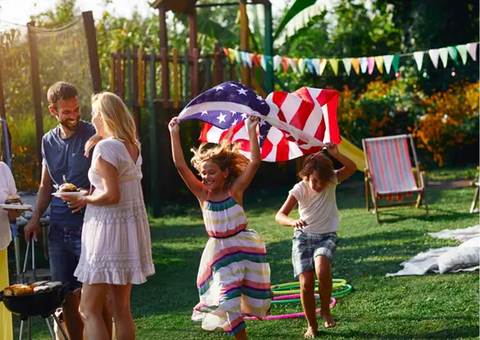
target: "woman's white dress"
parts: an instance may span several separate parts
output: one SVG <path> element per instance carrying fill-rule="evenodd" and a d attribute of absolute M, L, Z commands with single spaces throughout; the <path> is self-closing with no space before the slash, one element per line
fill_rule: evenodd
<path fill-rule="evenodd" d="M 135 163 L 122 142 L 113 138 L 109 138 L 98 143 L 93 152 L 92 165 L 88 174 L 90 182 L 95 188 L 93 195 L 99 195 L 104 191 L 103 182 L 96 168 L 98 157 L 113 165 L 118 171 L 121 193 L 121 198 L 119 204 L 105 205 L 87 204 L 82 233 L 82 250 L 80 259 L 74 275 L 83 283 L 91 284 L 104 283 L 121 285 L 130 284 L 140 284 L 145 282 L 147 277 L 154 274 L 154 266 L 152 261 L 151 240 L 148 220 L 141 185 L 142 172 L 141 167 L 142 160 L 140 155 Z"/>

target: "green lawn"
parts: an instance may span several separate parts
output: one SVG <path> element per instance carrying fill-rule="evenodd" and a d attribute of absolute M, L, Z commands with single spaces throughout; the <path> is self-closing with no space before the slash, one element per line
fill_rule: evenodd
<path fill-rule="evenodd" d="M 427 249 L 459 244 L 455 241 L 436 239 L 426 235 L 426 232 L 469 227 L 478 223 L 478 216 L 467 213 L 473 196 L 473 188 L 448 189 L 431 189 L 428 193 L 432 217 L 425 218 L 424 209 L 416 210 L 410 207 L 381 210 L 380 217 L 387 221 L 380 225 L 376 224 L 374 215 L 366 212 L 363 188 L 347 188 L 340 185 L 337 192 L 340 215 L 340 242 L 333 264 L 333 277 L 345 279 L 354 286 L 354 292 L 339 298 L 332 314 L 339 324 L 335 329 L 321 330 L 320 337 L 324 339 L 428 339 L 479 339 L 479 284 L 478 271 L 471 273 L 386 278 L 385 273 L 401 270 L 400 263 Z M 210 333 L 202 330 L 190 321 L 191 310 L 198 298 L 195 283 L 197 268 L 202 250 L 207 238 L 197 207 L 177 209 L 168 217 L 151 221 L 153 248 L 156 273 L 145 285 L 133 287 L 132 302 L 138 339 L 229 339 L 220 331 Z M 258 191 L 246 203 L 250 226 L 262 235 L 266 244 L 272 272 L 272 283 L 293 282 L 292 268 L 290 258 L 292 229 L 277 226 L 274 220 L 274 214 L 283 201 L 288 188 L 280 188 L 273 192 Z M 305 318 L 273 321 L 247 321 L 247 327 L 251 339 L 301 339 L 306 325 Z M 302 311 L 299 304 L 272 306 L 272 315 Z M 43 332 L 34 339 L 46 339 Z"/>

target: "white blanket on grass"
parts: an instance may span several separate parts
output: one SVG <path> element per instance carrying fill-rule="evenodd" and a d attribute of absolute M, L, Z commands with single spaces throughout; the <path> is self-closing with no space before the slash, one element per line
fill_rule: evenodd
<path fill-rule="evenodd" d="M 430 249 L 428 251 L 420 253 L 414 257 L 400 264 L 404 268 L 396 273 L 387 273 L 386 277 L 395 276 L 420 275 L 424 275 L 428 273 L 439 273 L 438 258 L 443 254 L 456 248 L 457 247 L 444 247 L 440 248 Z M 433 233 L 426 233 L 433 237 L 445 239 L 455 239 L 464 242 L 480 236 L 480 225 L 469 227 L 470 228 L 451 230 L 448 229 Z M 468 268 L 457 269 L 449 272 L 470 271 L 474 271 L 480 268 L 480 266 L 476 265 Z"/>

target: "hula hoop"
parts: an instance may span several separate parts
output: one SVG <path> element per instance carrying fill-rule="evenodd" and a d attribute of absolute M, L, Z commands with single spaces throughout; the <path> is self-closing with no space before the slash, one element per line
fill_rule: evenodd
<path fill-rule="evenodd" d="M 276 284 L 271 286 L 271 290 L 274 291 L 288 290 L 295 287 L 300 287 L 300 286 L 299 282 L 287 282 L 289 283 Z M 333 286 L 342 286 L 348 283 L 345 279 L 332 279 Z M 316 285 L 317 285 L 319 281 L 317 280 L 315 281 Z"/>
<path fill-rule="evenodd" d="M 263 317 L 261 320 L 276 320 L 281 319 L 296 318 L 304 316 L 306 314 L 303 312 L 299 312 L 301 313 L 297 313 L 278 315 L 271 315 Z M 247 316 L 243 319 L 250 320 L 260 320 L 260 319 L 254 316 Z M 332 297 L 331 299 L 330 308 L 334 307 L 336 303 L 336 299 Z M 321 309 L 319 308 L 320 309 L 316 309 L 316 313 L 319 313 Z"/>
<path fill-rule="evenodd" d="M 301 294 L 292 294 L 294 295 L 290 295 L 278 296 L 273 298 L 272 304 L 285 304 L 292 303 L 301 302 L 300 295 Z M 348 288 L 337 292 L 332 293 L 332 297 L 339 297 L 344 295 L 350 292 L 353 288 L 352 286 L 347 284 L 348 285 L 344 285 Z M 320 299 L 318 294 L 315 294 L 315 299 L 318 300 Z"/>

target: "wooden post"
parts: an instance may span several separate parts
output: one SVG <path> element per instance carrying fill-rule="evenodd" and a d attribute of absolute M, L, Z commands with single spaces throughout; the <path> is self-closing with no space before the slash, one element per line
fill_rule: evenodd
<path fill-rule="evenodd" d="M 132 72 L 132 97 L 133 115 L 137 133 L 138 139 L 141 135 L 140 131 L 141 125 L 140 112 L 139 101 L 139 83 L 138 79 L 139 77 L 138 66 L 139 62 L 138 57 L 138 52 L 139 48 L 136 44 L 133 49 Z"/>
<path fill-rule="evenodd" d="M 110 66 L 110 92 L 115 93 L 116 93 L 115 82 L 116 81 L 115 77 L 116 65 L 115 54 L 111 53 Z"/>
<path fill-rule="evenodd" d="M 169 61 L 168 59 L 169 57 L 167 53 L 167 49 L 163 47 L 161 49 L 161 59 L 162 65 L 161 69 L 162 81 L 162 90 L 163 104 L 164 108 L 168 108 L 169 102 Z"/>
<path fill-rule="evenodd" d="M 185 106 L 189 101 L 189 57 L 189 53 L 187 49 L 185 49 L 184 58 L 184 80 L 185 78 L 184 85 L 184 98 Z"/>
<path fill-rule="evenodd" d="M 179 99 L 178 78 L 178 51 L 176 47 L 172 49 L 173 57 L 173 106 L 176 110 L 179 106 Z"/>
<path fill-rule="evenodd" d="M 192 98 L 198 95 L 199 93 L 199 83 L 198 85 L 199 77 L 199 52 L 198 48 L 193 49 L 192 60 Z"/>
<path fill-rule="evenodd" d="M 38 164 L 42 164 L 42 157 L 41 152 L 42 138 L 44 133 L 43 126 L 43 119 L 41 99 L 41 91 L 39 71 L 38 54 L 36 34 L 32 28 L 35 26 L 35 22 L 31 21 L 27 26 L 28 38 L 30 54 L 30 61 L 32 81 L 33 95 L 34 106 L 36 122 L 36 132 L 37 152 Z M 38 175 L 39 179 L 41 175 L 39 170 Z"/>
<path fill-rule="evenodd" d="M 204 68 L 205 66 L 205 74 L 206 88 L 209 89 L 211 88 L 212 77 L 211 76 L 211 62 L 210 58 L 206 58 L 205 61 Z"/>
<path fill-rule="evenodd" d="M 249 35 L 248 18 L 246 8 L 246 0 L 240 0 L 239 4 L 240 16 L 240 47 L 241 51 L 245 52 L 249 51 Z M 243 84 L 250 87 L 250 73 L 248 69 L 248 65 L 244 66 L 243 63 L 240 63 L 242 79 Z"/>
<path fill-rule="evenodd" d="M 265 31 L 264 36 L 265 34 L 264 41 L 265 55 L 273 57 L 273 50 L 272 27 L 272 13 L 271 4 L 264 4 L 265 22 Z M 265 79 L 264 83 L 265 85 L 265 89 L 268 94 L 274 91 L 274 87 L 273 66 L 271 62 L 267 62 Z"/>
<path fill-rule="evenodd" d="M 116 94 L 122 98 L 123 100 L 123 92 L 122 85 L 123 81 L 122 76 L 123 76 L 122 67 L 122 63 L 121 52 L 120 47 L 118 50 L 117 48 L 116 59 L 116 72 L 115 70 L 116 76 Z"/>
<path fill-rule="evenodd" d="M 153 213 L 154 217 L 159 217 L 161 212 L 160 209 L 160 200 L 158 183 L 158 179 L 157 144 L 157 119 L 154 102 L 155 98 L 155 60 L 156 54 L 153 48 L 150 55 L 150 81 L 149 104 L 149 122 L 150 144 L 150 169 L 151 191 Z"/>
<path fill-rule="evenodd" d="M 125 63 L 126 75 L 126 85 L 125 83 L 126 89 L 126 103 L 128 108 L 132 107 L 132 83 L 131 62 L 131 50 L 127 48 L 126 55 Z"/>
<path fill-rule="evenodd" d="M 144 106 L 145 94 L 145 86 L 146 78 L 144 72 L 145 72 L 144 67 L 143 52 L 143 48 L 139 48 L 138 51 L 137 55 L 138 69 L 138 90 L 139 88 L 138 104 L 139 108 Z"/>
<path fill-rule="evenodd" d="M 99 58 L 97 48 L 96 30 L 94 22 L 92 11 L 82 12 L 83 21 L 86 35 L 88 52 L 89 61 L 90 67 L 90 72 L 92 79 L 92 85 L 94 93 L 98 93 L 102 91 L 102 85 L 100 69 L 99 62 Z"/>

